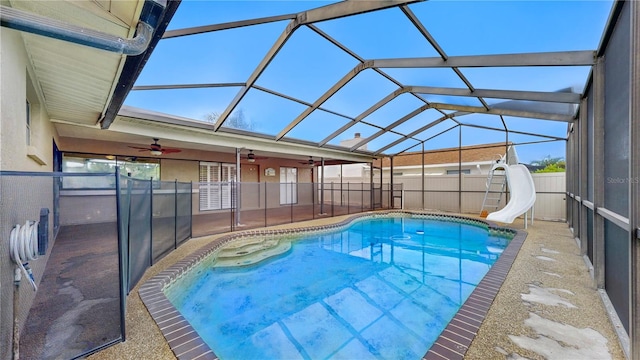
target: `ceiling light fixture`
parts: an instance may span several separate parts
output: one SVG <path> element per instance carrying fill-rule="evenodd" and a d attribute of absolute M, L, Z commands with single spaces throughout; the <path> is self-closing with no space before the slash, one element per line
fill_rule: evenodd
<path fill-rule="evenodd" d="M 150 150 L 150 154 L 154 156 L 160 156 L 162 155 L 162 151 L 160 150 Z"/>
<path fill-rule="evenodd" d="M 253 154 L 253 150 L 249 150 L 249 152 L 247 156 L 247 161 L 251 163 L 255 162 L 255 155 Z"/>

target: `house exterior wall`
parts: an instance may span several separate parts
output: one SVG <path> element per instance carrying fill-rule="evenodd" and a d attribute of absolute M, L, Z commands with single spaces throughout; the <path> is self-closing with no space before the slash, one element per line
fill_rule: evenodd
<path fill-rule="evenodd" d="M 52 141 L 56 136 L 55 130 L 49 119 L 37 86 L 31 83 L 29 73 L 32 73 L 22 38 L 19 32 L 2 28 L 1 33 L 2 41 L 0 45 L 0 100 L 0 131 L 2 135 L 0 139 L 0 169 L 4 170 L 25 171 L 52 171 L 53 148 Z M 30 148 L 27 144 L 26 119 L 26 98 L 31 103 L 31 131 Z M 28 156 L 29 152 L 46 162 L 43 166 Z"/>
<path fill-rule="evenodd" d="M 167 159 L 162 159 L 160 165 L 160 178 L 164 181 L 169 181 L 176 180 L 180 182 L 193 182 L 195 183 L 199 181 L 199 162 L 195 161 L 191 161 Z"/>
<path fill-rule="evenodd" d="M 29 60 L 20 33 L 0 27 L 0 125 L 0 171 L 28 171 L 47 172 L 53 170 L 53 141 L 57 136 L 44 107 L 42 98 L 36 90 L 37 86 L 31 83 Z M 38 220 L 40 208 L 52 209 L 52 178 L 3 176 L 0 180 L 0 204 L 0 256 L 3 260 L 0 264 L 0 348 L 10 350 L 0 352 L 0 359 L 9 359 L 11 355 L 11 345 L 13 318 L 12 294 L 13 288 L 13 264 L 9 259 L 9 246 L 10 232 L 15 224 L 23 224 L 28 220 Z M 20 324 L 24 324 L 35 295 L 25 279 L 20 287 L 17 318 Z M 41 279 L 50 252 L 30 264 L 37 282 Z M 31 127 L 30 146 L 27 145 L 26 116 L 26 98 L 31 104 Z M 54 226 L 49 225 L 49 234 L 51 239 Z M 44 165 L 37 162 L 27 154 L 38 158 Z M 52 224 L 52 211 L 48 222 Z"/>

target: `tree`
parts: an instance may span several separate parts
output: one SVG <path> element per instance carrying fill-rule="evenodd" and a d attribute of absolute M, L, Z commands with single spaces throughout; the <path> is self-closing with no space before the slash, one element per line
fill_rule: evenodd
<path fill-rule="evenodd" d="M 540 168 L 533 172 L 537 173 L 562 172 L 566 172 L 566 163 L 562 157 L 557 157 L 553 158 L 549 155 L 541 160 L 536 160 L 531 162 L 530 164 Z"/>
<path fill-rule="evenodd" d="M 229 116 L 224 123 L 224 126 L 231 128 L 246 130 L 253 130 L 255 127 L 252 121 L 247 120 L 242 109 L 238 109 Z M 211 123 L 215 123 L 221 115 L 216 112 L 212 112 L 204 115 L 204 121 Z"/>

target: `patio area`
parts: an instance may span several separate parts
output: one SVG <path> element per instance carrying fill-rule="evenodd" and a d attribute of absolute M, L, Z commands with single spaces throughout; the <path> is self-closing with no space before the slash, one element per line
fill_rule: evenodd
<path fill-rule="evenodd" d="M 624 359 L 625 356 L 616 333 L 616 326 L 611 324 L 605 308 L 574 238 L 565 223 L 537 221 L 527 229 L 528 235 L 506 279 L 465 356 L 470 359 L 508 358 L 549 359 Z M 128 299 L 127 318 L 127 340 L 89 357 L 91 359 L 169 359 L 175 357 L 154 321 L 143 304 L 135 288 Z M 142 278 L 141 284 L 166 268 L 222 235 L 193 238 L 149 269 Z M 287 228 L 320 225 L 342 221 L 349 216 L 282 225 L 270 228 Z M 519 218 L 511 227 L 518 229 L 524 229 L 523 221 Z"/>

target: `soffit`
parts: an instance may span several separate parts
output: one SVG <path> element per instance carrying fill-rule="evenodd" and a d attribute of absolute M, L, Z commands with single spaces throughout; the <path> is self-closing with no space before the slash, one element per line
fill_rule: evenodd
<path fill-rule="evenodd" d="M 30 62 L 30 74 L 38 91 L 42 94 L 44 105 L 52 121 L 56 121 L 86 125 L 96 125 L 109 102 L 126 56 L 37 35 L 22 33 L 23 38 Z M 60 21 L 124 38 L 133 36 L 143 1 L 14 1 L 10 3 L 12 7 Z"/>

